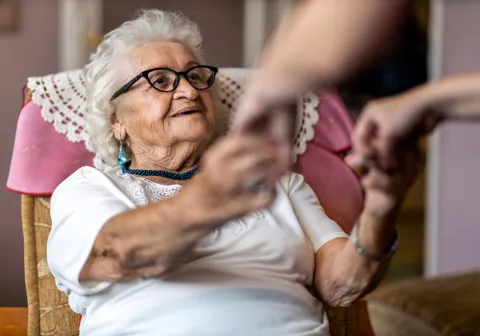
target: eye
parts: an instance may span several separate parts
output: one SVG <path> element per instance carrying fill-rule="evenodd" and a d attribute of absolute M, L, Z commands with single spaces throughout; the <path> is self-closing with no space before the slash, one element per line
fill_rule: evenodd
<path fill-rule="evenodd" d="M 203 80 L 202 76 L 198 73 L 190 73 L 189 75 L 189 79 L 195 81 L 203 81 Z"/>
<path fill-rule="evenodd" d="M 149 74 L 149 79 L 151 84 L 156 88 L 162 91 L 166 91 L 170 90 L 175 80 L 175 74 L 170 71 L 164 70 L 157 70 L 159 71 L 154 71 Z"/>
<path fill-rule="evenodd" d="M 155 78 L 154 84 L 168 84 L 170 80 L 168 77 L 164 76 L 161 76 L 156 79 Z"/>

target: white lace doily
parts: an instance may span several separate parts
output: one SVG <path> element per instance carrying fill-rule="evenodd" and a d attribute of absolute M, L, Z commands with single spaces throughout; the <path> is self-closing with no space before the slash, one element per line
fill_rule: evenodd
<path fill-rule="evenodd" d="M 44 120 L 52 124 L 57 132 L 64 135 L 70 142 L 85 142 L 86 149 L 95 154 L 88 131 L 86 122 L 87 106 L 84 71 L 80 69 L 41 77 L 32 77 L 28 79 L 27 86 L 33 92 L 32 99 L 35 104 L 41 107 L 41 113 Z M 251 73 L 250 69 L 232 68 L 224 68 L 219 70 L 214 92 L 214 100 L 216 108 L 217 122 L 216 134 L 223 134 L 227 132 L 231 117 L 235 113 L 246 82 Z M 309 92 L 299 100 L 298 107 L 294 152 L 295 158 L 305 152 L 308 141 L 314 138 L 314 126 L 319 120 L 317 109 L 319 99 L 315 93 Z M 94 161 L 95 167 L 102 170 L 108 168 L 97 154 Z"/>

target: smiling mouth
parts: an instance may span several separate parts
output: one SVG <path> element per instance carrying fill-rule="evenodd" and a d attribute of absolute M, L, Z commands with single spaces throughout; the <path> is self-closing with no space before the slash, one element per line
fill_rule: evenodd
<path fill-rule="evenodd" d="M 190 115 L 203 112 L 201 110 L 197 108 L 194 108 L 192 109 L 181 111 L 175 114 L 173 117 L 178 117 Z"/>

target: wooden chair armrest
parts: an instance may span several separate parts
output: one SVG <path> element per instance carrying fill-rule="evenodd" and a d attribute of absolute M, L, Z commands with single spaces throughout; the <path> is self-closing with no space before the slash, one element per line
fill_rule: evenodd
<path fill-rule="evenodd" d="M 357 331 L 357 336 L 375 336 L 373 328 L 371 324 L 369 315 L 368 310 L 368 302 L 364 299 L 355 303 L 354 307 L 355 311 L 355 319 Z"/>
<path fill-rule="evenodd" d="M 0 308 L 0 335 L 19 336 L 28 336 L 28 308 Z"/>
<path fill-rule="evenodd" d="M 367 302 L 364 300 L 359 300 L 351 306 L 342 308 L 343 307 L 336 307 L 336 308 L 325 306 L 329 320 L 331 336 L 374 336 L 374 332 L 370 323 L 367 306 Z"/>

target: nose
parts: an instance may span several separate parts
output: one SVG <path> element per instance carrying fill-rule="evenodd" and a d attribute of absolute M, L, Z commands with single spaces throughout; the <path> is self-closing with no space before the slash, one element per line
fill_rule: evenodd
<path fill-rule="evenodd" d="M 174 92 L 174 99 L 184 99 L 193 100 L 197 98 L 198 96 L 198 90 L 197 90 L 182 76 L 181 76 L 177 87 Z"/>

